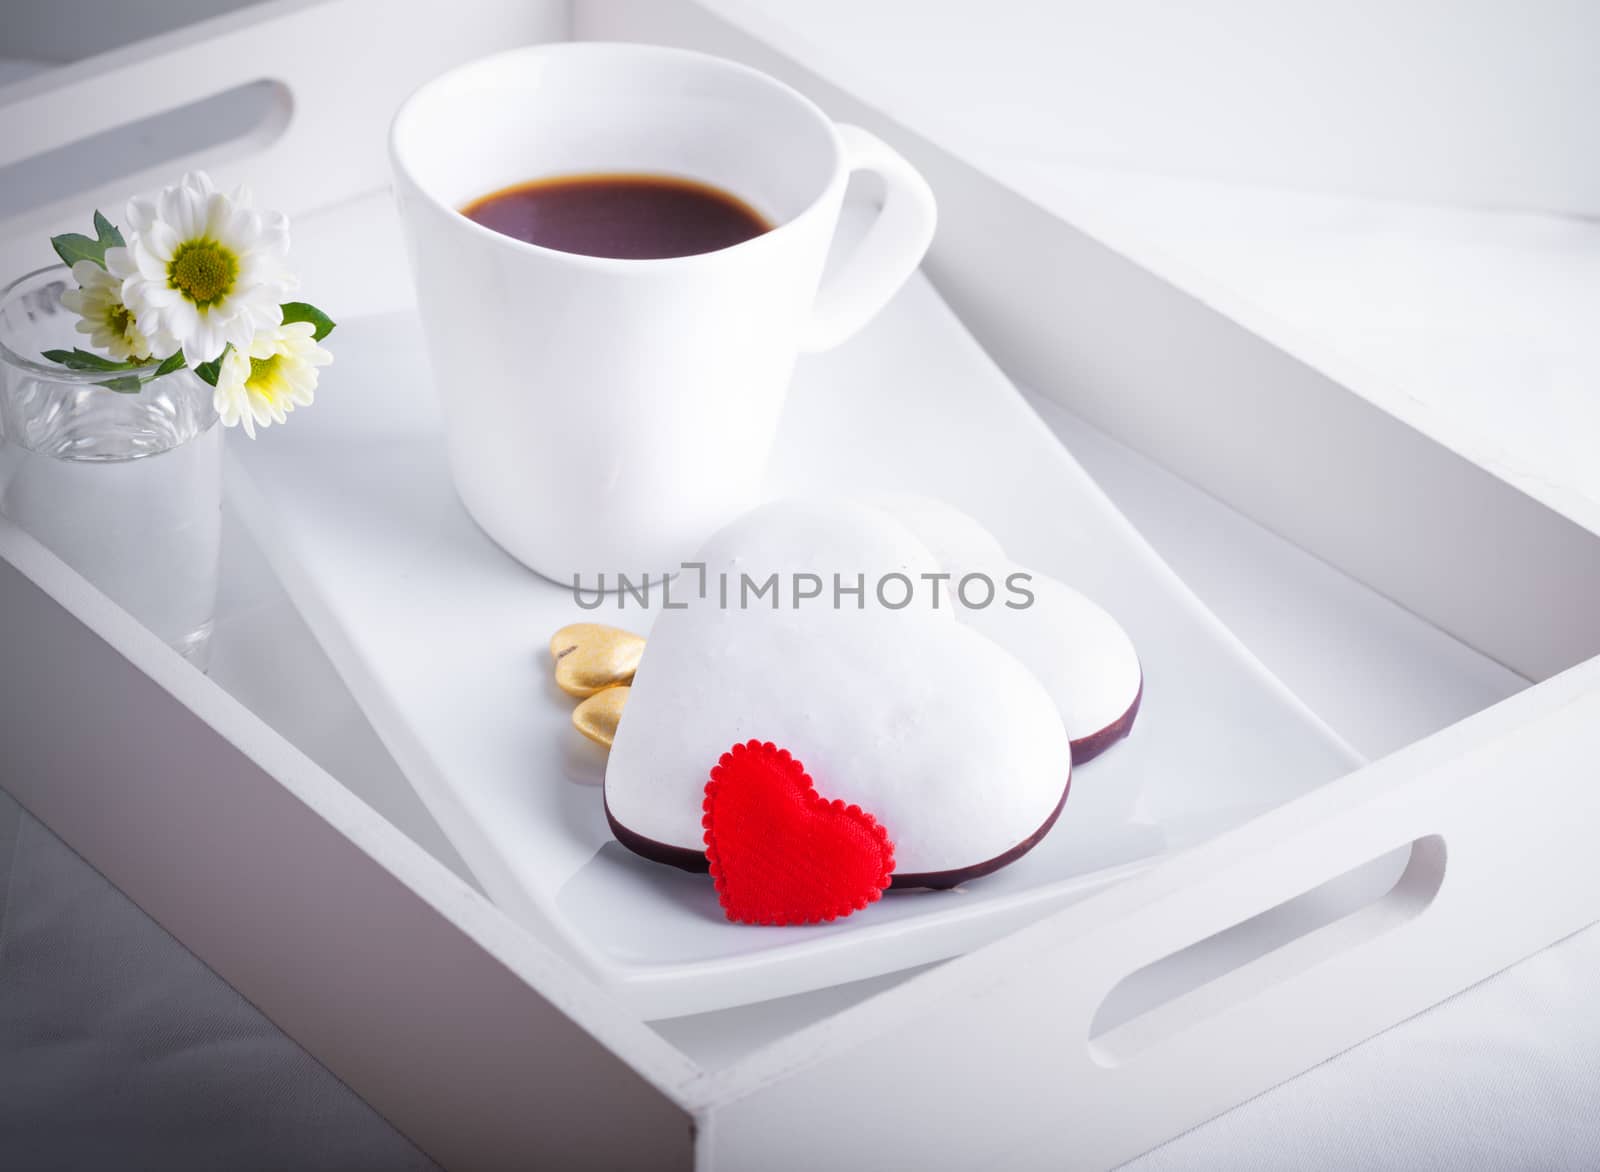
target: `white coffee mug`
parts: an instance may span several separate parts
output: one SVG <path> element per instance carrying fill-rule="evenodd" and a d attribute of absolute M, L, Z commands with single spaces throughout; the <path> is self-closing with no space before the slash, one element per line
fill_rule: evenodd
<path fill-rule="evenodd" d="M 833 123 L 800 93 L 748 67 L 697 53 L 646 45 L 566 43 L 520 48 L 460 67 L 422 86 L 398 112 L 390 136 L 397 199 L 408 240 L 424 332 L 445 411 L 450 464 L 459 495 L 478 524 L 512 555 L 541 574 L 567 584 L 674 570 L 709 533 L 754 503 L 797 352 L 830 348 L 853 334 L 887 301 L 921 261 L 933 235 L 936 205 L 926 183 L 902 157 L 863 129 Z M 533 179 L 596 173 L 654 173 L 700 180 L 741 198 L 776 227 L 718 252 L 666 259 L 608 259 L 559 251 L 498 234 L 458 210 L 480 196 Z M 881 211 L 859 244 L 818 290 L 848 179 L 857 170 L 881 175 L 885 190 Z"/>

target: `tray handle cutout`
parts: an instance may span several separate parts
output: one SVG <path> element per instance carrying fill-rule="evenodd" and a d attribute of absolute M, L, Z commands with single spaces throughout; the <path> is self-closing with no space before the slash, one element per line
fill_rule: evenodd
<path fill-rule="evenodd" d="M 24 213 L 90 192 L 123 178 L 203 154 L 209 165 L 262 151 L 282 136 L 294 112 L 290 88 L 281 81 L 263 78 L 230 87 L 116 125 L 88 130 L 89 122 L 74 128 L 84 132 L 72 142 L 10 161 L 0 167 L 0 223 Z M 115 220 L 121 220 L 121 207 L 102 209 Z"/>
<path fill-rule="evenodd" d="M 1239 1007 L 1267 988 L 1365 944 L 1417 918 L 1432 904 L 1444 881 L 1448 851 L 1441 835 L 1427 835 L 1384 853 L 1242 921 L 1148 963 L 1117 982 L 1099 1004 L 1089 1027 L 1088 1049 L 1094 1062 L 1105 1069 L 1121 1066 L 1162 1041 L 1221 1012 Z"/>

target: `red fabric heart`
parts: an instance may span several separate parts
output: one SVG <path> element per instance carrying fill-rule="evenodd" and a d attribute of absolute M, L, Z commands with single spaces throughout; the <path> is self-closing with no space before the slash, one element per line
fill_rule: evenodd
<path fill-rule="evenodd" d="M 878 900 L 889 885 L 894 866 L 893 846 L 883 826 L 859 807 L 819 797 L 801 762 L 773 744 L 753 740 L 732 747 L 711 771 L 703 805 L 706 853 L 721 905 L 730 921 L 752 924 L 793 925 L 833 921 Z"/>

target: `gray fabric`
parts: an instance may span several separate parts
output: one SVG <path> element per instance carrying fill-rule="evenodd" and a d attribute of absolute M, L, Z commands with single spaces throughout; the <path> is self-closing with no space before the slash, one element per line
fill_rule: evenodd
<path fill-rule="evenodd" d="M 21 808 L 0 789 L 0 960 L 3 960 L 6 922 L 9 899 L 9 889 L 15 862 L 14 847 L 22 816 Z"/>
<path fill-rule="evenodd" d="M 38 1172 L 139 1169 L 184 1170 L 407 1170 L 437 1167 L 352 1092 L 0 790 L 0 1167 Z"/>

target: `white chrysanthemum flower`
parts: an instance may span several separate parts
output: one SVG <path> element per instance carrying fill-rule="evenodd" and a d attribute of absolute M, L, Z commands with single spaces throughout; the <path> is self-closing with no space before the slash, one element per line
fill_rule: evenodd
<path fill-rule="evenodd" d="M 281 323 L 280 305 L 295 284 L 282 266 L 289 244 L 287 219 L 282 214 L 255 210 L 244 187 L 229 195 L 216 191 L 204 172 L 194 172 L 152 198 L 134 199 L 127 208 L 131 238 L 129 246 L 106 251 L 107 269 L 123 279 L 122 298 L 157 354 L 165 356 L 181 349 L 191 368 L 218 358 L 230 343 L 238 350 L 248 349 L 257 331 Z"/>
<path fill-rule="evenodd" d="M 332 355 L 313 340 L 314 327 L 308 322 L 295 322 L 258 331 L 246 349 L 230 349 L 222 361 L 213 404 L 223 424 L 230 427 L 242 423 L 247 434 L 254 439 L 255 427 L 284 422 L 288 412 L 299 406 L 311 405 L 318 380 L 318 367 L 331 363 Z"/>
<path fill-rule="evenodd" d="M 79 288 L 62 292 L 61 303 L 81 318 L 75 325 L 76 332 L 88 335 L 91 343 L 115 361 L 144 361 L 152 357 L 150 343 L 138 327 L 133 314 L 122 300 L 122 281 L 92 261 L 80 260 L 70 269 Z"/>

